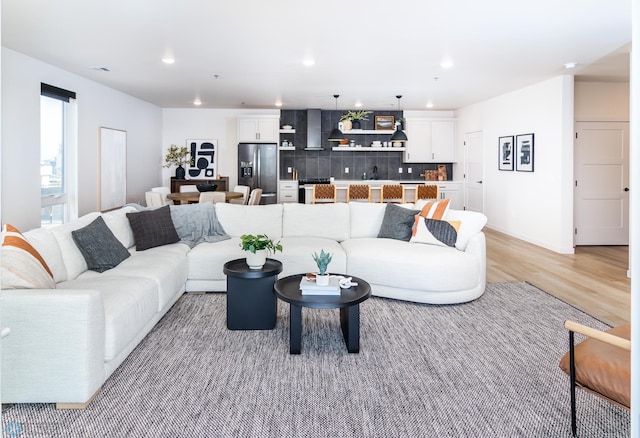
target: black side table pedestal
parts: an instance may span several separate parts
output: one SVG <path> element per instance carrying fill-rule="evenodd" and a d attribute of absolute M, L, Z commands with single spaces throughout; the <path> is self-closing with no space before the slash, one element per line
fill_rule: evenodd
<path fill-rule="evenodd" d="M 277 301 L 273 288 L 278 275 L 282 270 L 282 263 L 276 260 L 268 259 L 262 269 L 257 270 L 249 269 L 244 259 L 236 259 L 224 264 L 223 272 L 227 275 L 227 328 L 231 330 L 268 330 L 276 327 Z"/>

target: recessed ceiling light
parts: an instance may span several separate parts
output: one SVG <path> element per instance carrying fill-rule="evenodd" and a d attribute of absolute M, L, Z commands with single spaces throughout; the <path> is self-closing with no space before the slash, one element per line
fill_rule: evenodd
<path fill-rule="evenodd" d="M 315 64 L 315 60 L 310 58 L 306 58 L 308 59 L 303 60 L 302 64 L 307 67 L 313 66 Z"/>
<path fill-rule="evenodd" d="M 564 64 L 565 69 L 572 69 L 576 68 L 577 64 L 578 63 L 573 62 L 569 62 Z"/>
<path fill-rule="evenodd" d="M 167 57 L 166 57 L 162 59 L 162 62 L 166 64 L 173 64 L 175 63 L 175 59 Z"/>
<path fill-rule="evenodd" d="M 435 105 L 431 102 L 427 102 L 426 106 L 427 108 L 431 108 Z"/>
<path fill-rule="evenodd" d="M 278 107 L 282 107 L 283 105 L 284 104 L 280 101 L 276 101 L 275 106 Z"/>
<path fill-rule="evenodd" d="M 193 102 L 194 105 L 199 106 L 203 103 L 200 101 L 201 100 L 196 98 Z"/>
<path fill-rule="evenodd" d="M 358 108 L 363 106 L 362 102 L 358 101 L 353 105 Z"/>
<path fill-rule="evenodd" d="M 442 61 L 441 60 L 440 66 L 441 68 L 446 69 L 453 67 L 453 61 L 449 60 L 451 59 L 446 59 Z"/>

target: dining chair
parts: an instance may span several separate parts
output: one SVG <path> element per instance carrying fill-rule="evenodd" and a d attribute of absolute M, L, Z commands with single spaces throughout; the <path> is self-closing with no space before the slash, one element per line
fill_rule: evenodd
<path fill-rule="evenodd" d="M 249 198 L 248 205 L 258 205 L 260 202 L 262 194 L 262 189 L 258 188 L 252 190 Z"/>
<path fill-rule="evenodd" d="M 151 191 L 147 191 L 146 193 L 145 191 L 145 200 L 147 207 L 160 207 L 165 205 L 163 201 L 163 198 L 161 193 Z"/>
<path fill-rule="evenodd" d="M 217 192 L 213 191 L 215 192 L 204 192 L 200 193 L 199 199 L 199 203 L 215 203 L 213 204 L 220 202 L 224 203 L 226 200 L 226 196 L 224 192 Z"/>
<path fill-rule="evenodd" d="M 238 192 L 243 194 L 243 197 L 238 199 L 233 199 L 229 200 L 229 203 L 240 204 L 246 205 L 248 203 L 250 192 L 250 187 L 245 185 L 237 185 L 233 188 L 233 192 Z"/>
<path fill-rule="evenodd" d="M 565 327 L 569 333 L 569 351 L 562 357 L 559 366 L 570 378 L 571 427 L 573 436 L 577 436 L 576 413 L 576 388 L 581 389 L 624 409 L 630 410 L 631 398 L 631 330 L 630 323 L 602 331 L 572 321 L 566 320 Z M 588 337 L 578 344 L 574 346 L 574 336 L 575 332 Z"/>
<path fill-rule="evenodd" d="M 181 185 L 179 188 L 179 192 L 197 192 L 198 190 L 196 185 Z"/>
<path fill-rule="evenodd" d="M 312 204 L 321 203 L 333 203 L 337 202 L 337 187 L 333 184 L 314 184 L 312 187 L 312 197 L 311 202 Z"/>
<path fill-rule="evenodd" d="M 382 185 L 380 193 L 380 202 L 403 203 L 405 202 L 404 186 L 400 184 L 394 185 Z"/>
<path fill-rule="evenodd" d="M 173 201 L 169 200 L 167 196 L 170 192 L 170 188 L 165 186 L 160 186 L 162 187 L 155 187 L 151 188 L 152 193 L 153 192 L 157 192 L 161 194 L 163 199 L 163 204 L 166 205 L 173 205 Z"/>
<path fill-rule="evenodd" d="M 438 185 L 434 184 L 430 184 L 428 185 L 425 184 L 421 185 L 417 185 L 415 191 L 415 196 L 414 203 L 421 199 L 439 199 L 439 189 Z"/>
<path fill-rule="evenodd" d="M 347 186 L 347 202 L 356 201 L 362 201 L 371 202 L 371 186 L 368 184 L 351 184 Z"/>

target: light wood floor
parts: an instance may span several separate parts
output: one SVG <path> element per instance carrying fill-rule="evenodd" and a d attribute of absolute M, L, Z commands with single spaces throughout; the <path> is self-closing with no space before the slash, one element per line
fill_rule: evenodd
<path fill-rule="evenodd" d="M 492 230 L 484 228 L 487 239 L 487 282 L 503 282 L 526 281 L 576 307 L 588 314 L 610 325 L 618 325 L 630 322 L 630 280 L 627 276 L 628 264 L 628 246 L 584 246 L 576 247 L 575 254 L 569 255 L 558 254 L 554 252 Z"/>

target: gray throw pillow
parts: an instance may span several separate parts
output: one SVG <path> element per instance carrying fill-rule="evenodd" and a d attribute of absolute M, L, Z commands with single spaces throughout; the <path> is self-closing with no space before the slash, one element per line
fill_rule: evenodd
<path fill-rule="evenodd" d="M 126 214 L 131 226 L 133 232 L 136 245 L 136 250 L 140 251 L 155 247 L 178 242 L 180 240 L 172 220 L 169 205 L 156 209 Z"/>
<path fill-rule="evenodd" d="M 102 217 L 98 217 L 92 222 L 83 228 L 71 232 L 73 239 L 86 261 L 89 269 L 94 271 L 101 272 L 114 268 L 131 255 L 108 227 Z"/>
<path fill-rule="evenodd" d="M 421 211 L 404 208 L 391 203 L 387 203 L 382 223 L 377 238 L 388 238 L 405 241 L 409 241 L 411 238 L 413 225 L 415 221 L 415 215 Z"/>

